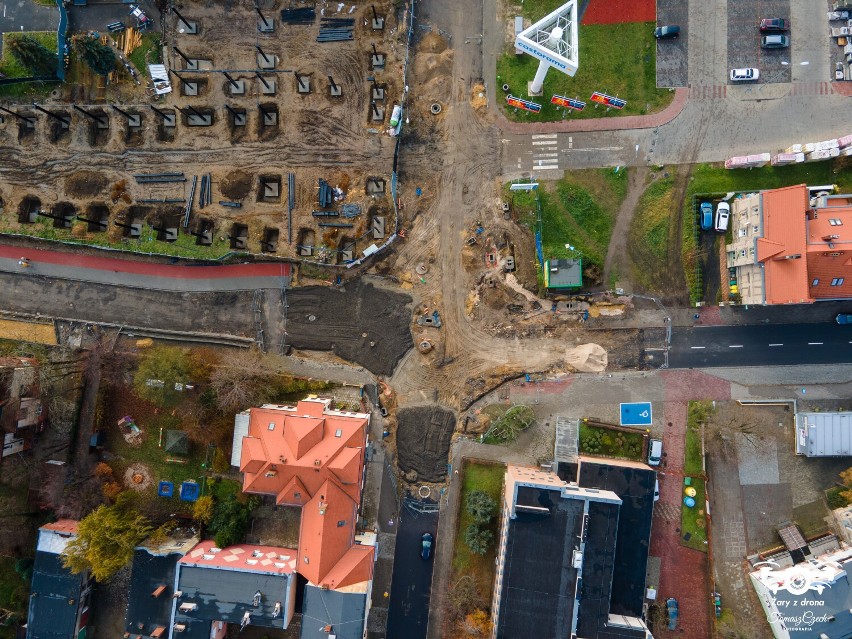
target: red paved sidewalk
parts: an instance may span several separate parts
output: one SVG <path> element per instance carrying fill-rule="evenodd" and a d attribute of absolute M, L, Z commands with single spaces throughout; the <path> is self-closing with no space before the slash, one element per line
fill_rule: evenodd
<path fill-rule="evenodd" d="M 591 0 L 582 18 L 582 24 L 608 24 L 634 22 L 656 22 L 656 0 Z"/>
<path fill-rule="evenodd" d="M 500 106 L 497 110 L 497 123 L 501 130 L 518 134 L 603 131 L 653 128 L 667 123 L 675 119 L 683 109 L 688 99 L 689 90 L 685 88 L 677 88 L 674 99 L 666 109 L 657 113 L 643 116 L 608 117 L 582 120 L 551 122 L 529 123 L 513 122 L 507 119 Z"/>
<path fill-rule="evenodd" d="M 0 258 L 7 258 L 17 260 L 21 257 L 27 257 L 33 265 L 49 264 L 72 268 L 76 268 L 159 277 L 182 279 L 208 279 L 254 277 L 286 277 L 290 275 L 291 267 L 290 263 L 259 263 L 224 265 L 186 265 L 145 262 L 119 258 L 105 257 L 39 249 L 24 249 L 19 247 L 0 245 Z"/>

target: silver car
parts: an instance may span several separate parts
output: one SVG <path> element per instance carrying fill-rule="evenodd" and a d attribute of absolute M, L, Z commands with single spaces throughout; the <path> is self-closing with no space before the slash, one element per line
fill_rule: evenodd
<path fill-rule="evenodd" d="M 733 82 L 742 82 L 757 81 L 760 76 L 758 68 L 737 68 L 730 71 L 730 80 Z"/>

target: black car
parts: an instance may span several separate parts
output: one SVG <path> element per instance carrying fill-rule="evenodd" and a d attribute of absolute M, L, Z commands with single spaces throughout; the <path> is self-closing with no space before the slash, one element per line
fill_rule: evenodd
<path fill-rule="evenodd" d="M 421 542 L 421 558 L 424 560 L 428 560 L 431 556 L 433 541 L 433 535 L 427 532 L 422 535 Z"/>
<path fill-rule="evenodd" d="M 760 21 L 759 29 L 761 32 L 772 33 L 780 33 L 789 31 L 790 25 L 789 20 L 778 18 L 765 18 Z"/>
<path fill-rule="evenodd" d="M 660 39 L 675 39 L 679 37 L 680 29 L 679 25 L 664 25 L 666 26 L 657 27 L 654 32 L 655 38 Z"/>

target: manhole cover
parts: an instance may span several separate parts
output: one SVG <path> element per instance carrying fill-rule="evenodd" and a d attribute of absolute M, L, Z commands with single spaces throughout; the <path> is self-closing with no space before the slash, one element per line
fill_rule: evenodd
<path fill-rule="evenodd" d="M 424 275 L 429 272 L 428 271 L 428 267 L 426 264 L 422 263 L 418 263 L 415 268 L 416 273 L 419 275 Z"/>
<path fill-rule="evenodd" d="M 312 314 L 307 317 L 308 321 L 313 322 L 316 320 L 316 316 Z"/>
<path fill-rule="evenodd" d="M 431 113 L 434 115 L 441 113 L 442 108 L 441 104 L 436 102 L 431 105 L 430 108 Z"/>

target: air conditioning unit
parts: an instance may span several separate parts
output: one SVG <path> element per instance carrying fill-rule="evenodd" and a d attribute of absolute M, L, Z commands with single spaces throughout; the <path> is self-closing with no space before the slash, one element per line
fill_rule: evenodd
<path fill-rule="evenodd" d="M 176 632 L 184 632 L 186 629 L 186 625 L 184 624 L 175 624 L 172 629 Z"/>
<path fill-rule="evenodd" d="M 190 612 L 196 610 L 199 606 L 195 603 L 187 602 L 180 605 L 178 609 L 182 612 Z"/>

